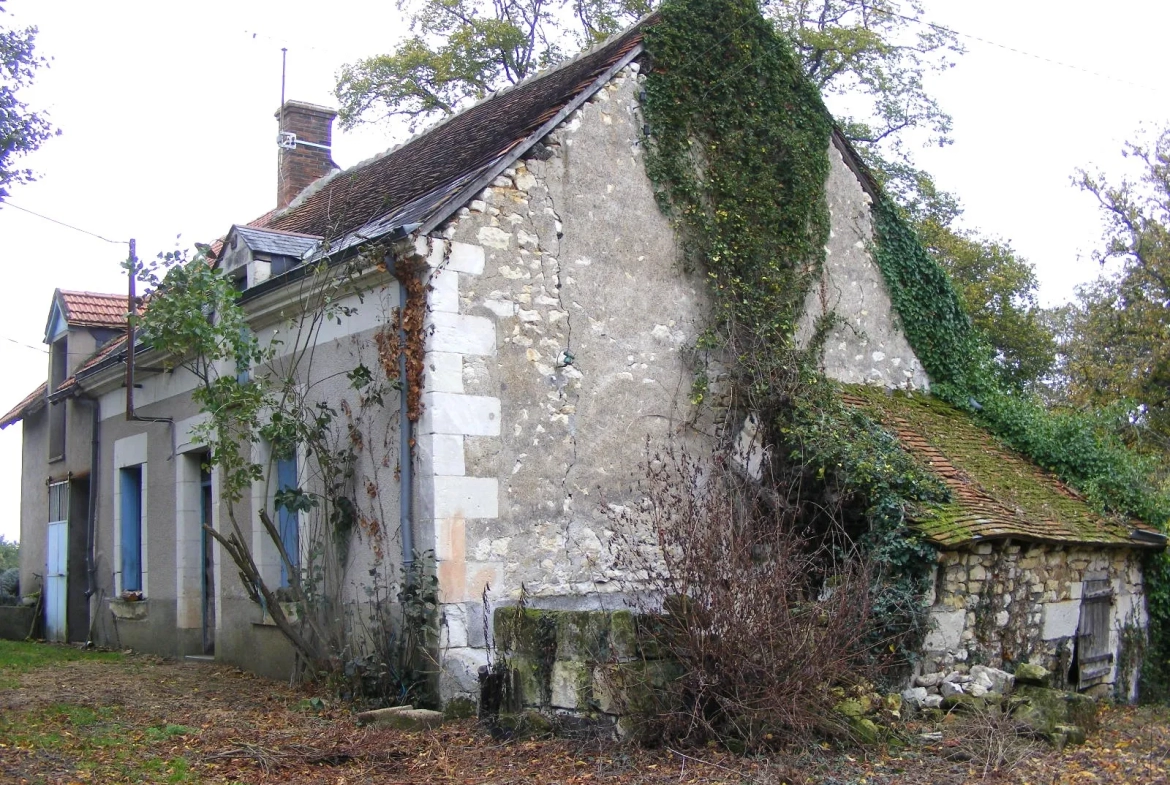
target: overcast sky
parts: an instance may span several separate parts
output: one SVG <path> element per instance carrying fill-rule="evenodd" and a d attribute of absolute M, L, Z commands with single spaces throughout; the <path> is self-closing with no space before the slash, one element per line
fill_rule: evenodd
<path fill-rule="evenodd" d="M 389 50 L 404 32 L 395 3 L 343 0 L 320 3 L 204 0 L 200 3 L 46 0 L 8 0 L 6 24 L 36 24 L 39 50 L 55 60 L 25 97 L 64 131 L 26 161 L 41 174 L 38 183 L 14 189 L 8 207 L 0 207 L 0 258 L 8 271 L 6 306 L 0 310 L 0 410 L 6 411 L 47 377 L 44 329 L 53 289 L 124 292 L 125 245 L 103 242 L 12 208 L 24 207 L 117 241 L 137 238 L 140 256 L 214 238 L 274 207 L 276 183 L 275 111 L 280 99 L 281 46 L 288 47 L 287 97 L 332 105 L 331 87 L 340 64 Z M 1161 33 L 1170 27 L 1170 2 L 1118 0 L 1091 13 L 1049 0 L 925 0 L 930 19 L 961 32 L 968 51 L 947 74 L 932 78 L 927 86 L 954 118 L 954 145 L 919 152 L 919 162 L 964 202 L 967 225 L 1004 238 L 1037 267 L 1045 304 L 1067 301 L 1075 285 L 1098 274 L 1089 254 L 1099 244 L 1100 224 L 1092 199 L 1069 185 L 1075 167 L 1097 165 L 1109 172 L 1121 172 L 1120 147 L 1144 123 L 1155 126 L 1170 119 L 1170 97 L 1162 83 L 1165 51 Z M 0 536 L 19 537 L 20 426 L 0 431 Z M 393 144 L 393 129 L 369 128 L 334 136 L 334 160 L 345 168 Z"/>

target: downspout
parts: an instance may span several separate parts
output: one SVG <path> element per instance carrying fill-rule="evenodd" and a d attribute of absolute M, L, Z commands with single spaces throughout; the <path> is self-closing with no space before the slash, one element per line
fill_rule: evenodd
<path fill-rule="evenodd" d="M 399 345 L 402 349 L 399 356 L 398 373 L 402 388 L 400 392 L 400 448 L 399 463 L 400 485 L 400 536 L 402 547 L 402 569 L 406 580 L 410 582 L 414 556 L 413 505 L 413 452 L 414 430 L 409 415 L 409 380 L 407 376 L 407 336 L 405 328 L 405 312 L 408 294 L 403 278 L 403 271 L 397 263 L 398 253 L 391 251 L 391 268 L 398 285 L 399 310 L 398 335 Z M 419 227 L 418 223 L 401 226 L 390 237 L 391 243 L 410 237 Z"/>
<path fill-rule="evenodd" d="M 90 598 L 96 593 L 96 566 L 95 559 L 98 486 L 98 468 L 100 457 L 100 402 L 98 398 L 87 396 L 83 399 L 90 403 L 92 410 L 91 441 L 91 454 L 89 484 L 89 495 L 87 521 L 86 568 L 87 576 L 86 599 Z"/>
<path fill-rule="evenodd" d="M 414 558 L 413 527 L 413 481 L 412 460 L 413 424 L 409 417 L 409 380 L 407 376 L 407 337 L 404 324 L 407 299 L 407 289 L 400 276 L 400 270 L 395 266 L 395 277 L 398 282 L 399 310 L 398 340 L 400 349 L 399 356 L 399 378 L 402 384 L 400 395 L 400 529 L 401 533 L 403 573 L 409 581 Z"/>

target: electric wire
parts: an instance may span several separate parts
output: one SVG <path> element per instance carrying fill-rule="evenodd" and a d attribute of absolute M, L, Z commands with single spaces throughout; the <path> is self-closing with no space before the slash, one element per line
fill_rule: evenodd
<path fill-rule="evenodd" d="M 3 335 L 3 339 L 18 346 L 36 351 L 41 353 L 48 354 L 49 352 L 47 349 L 28 344 Z"/>
<path fill-rule="evenodd" d="M 969 39 L 1019 55 L 1060 67 L 1076 71 L 1102 79 L 1119 83 L 1151 92 L 1165 92 L 1164 88 L 1160 88 L 1132 81 L 1038 54 L 949 27 L 884 9 L 872 8 L 868 10 L 934 29 L 938 31 Z"/>
<path fill-rule="evenodd" d="M 42 214 L 15 204 L 9 201 L 5 201 L 2 206 L 12 207 L 58 225 L 103 241 L 109 243 L 119 245 L 126 245 L 128 241 L 113 240 L 57 219 Z"/>

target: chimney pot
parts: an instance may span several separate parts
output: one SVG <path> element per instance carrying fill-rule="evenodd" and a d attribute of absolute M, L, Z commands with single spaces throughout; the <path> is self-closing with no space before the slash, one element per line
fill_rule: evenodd
<path fill-rule="evenodd" d="M 304 102 L 288 100 L 275 114 L 280 124 L 280 131 L 294 134 L 297 142 L 293 149 L 279 149 L 277 209 L 284 209 L 306 188 L 314 182 L 337 168 L 331 157 L 331 140 L 332 124 L 338 112 L 330 108 Z"/>

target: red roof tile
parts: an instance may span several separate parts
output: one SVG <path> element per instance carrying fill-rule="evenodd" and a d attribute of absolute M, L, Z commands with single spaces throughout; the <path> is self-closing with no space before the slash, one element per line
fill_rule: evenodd
<path fill-rule="evenodd" d="M 914 525 L 929 541 L 941 547 L 955 547 L 972 541 L 1009 538 L 1030 541 L 1161 547 L 1163 542 L 1157 529 L 1134 519 L 1099 514 L 1078 492 L 997 439 L 969 415 L 927 394 L 889 393 L 879 387 L 851 386 L 843 396 L 846 403 L 870 414 L 896 436 L 903 448 L 939 479 L 951 493 L 951 502 L 920 509 L 913 516 Z"/>
<path fill-rule="evenodd" d="M 126 325 L 128 296 L 59 290 L 67 323 L 71 326 L 120 328 Z"/>

